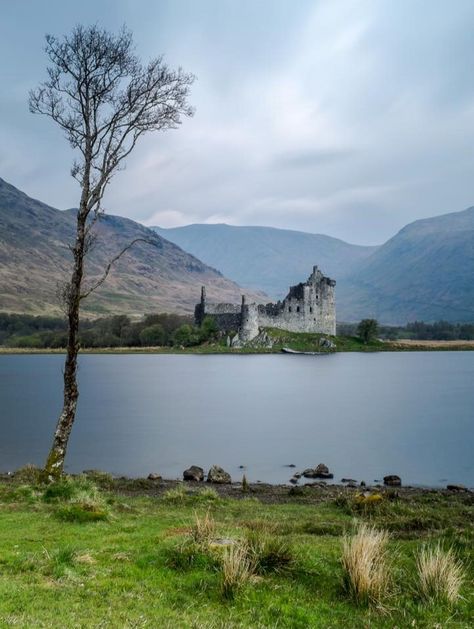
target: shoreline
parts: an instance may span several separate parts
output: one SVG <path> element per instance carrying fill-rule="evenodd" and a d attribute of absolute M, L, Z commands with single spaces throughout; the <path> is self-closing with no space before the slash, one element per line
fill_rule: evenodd
<path fill-rule="evenodd" d="M 249 482 L 244 490 L 241 480 L 228 483 L 220 483 L 204 481 L 187 481 L 176 479 L 166 479 L 159 476 L 155 478 L 115 476 L 103 471 L 95 470 L 86 470 L 81 473 L 64 474 L 71 477 L 85 476 L 97 484 L 99 488 L 116 493 L 132 496 L 141 496 L 155 498 L 161 497 L 169 491 L 178 488 L 184 488 L 185 493 L 191 496 L 212 488 L 221 498 L 245 499 L 254 498 L 264 503 L 273 504 L 301 501 L 315 503 L 333 500 L 339 497 L 376 494 L 390 498 L 410 499 L 426 495 L 437 495 L 441 497 L 449 497 L 461 495 L 474 502 L 474 487 L 469 487 L 462 484 L 448 484 L 444 486 L 427 486 L 409 485 L 393 486 L 376 483 L 362 485 L 358 483 L 330 483 L 320 480 L 310 481 L 295 485 L 287 483 Z M 25 467 L 11 473 L 0 473 L 0 484 L 23 482 L 25 475 L 35 474 L 38 469 Z"/>
<path fill-rule="evenodd" d="M 158 354 L 181 355 L 185 354 L 204 355 L 227 355 L 272 354 L 277 355 L 285 353 L 279 348 L 244 348 L 234 349 L 218 346 L 198 346 L 185 348 L 161 347 L 126 347 L 82 348 L 79 354 Z M 320 352 L 320 355 L 339 353 L 413 352 L 420 351 L 474 351 L 474 340 L 431 341 L 403 339 L 398 341 L 385 341 L 384 346 L 370 347 L 363 349 L 339 349 L 329 352 Z M 34 348 L 0 347 L 0 355 L 45 354 L 57 354 L 64 355 L 67 351 L 63 348 Z"/>

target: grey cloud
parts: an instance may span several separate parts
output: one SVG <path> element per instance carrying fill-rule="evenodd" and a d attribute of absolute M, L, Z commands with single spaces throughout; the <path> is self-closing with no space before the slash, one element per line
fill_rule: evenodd
<path fill-rule="evenodd" d="M 323 149 L 319 150 L 296 152 L 292 152 L 276 156 L 271 165 L 278 169 L 302 169 L 318 167 L 327 164 L 337 163 L 355 154 L 355 151 L 348 150 L 328 149 L 326 150 Z"/>
<path fill-rule="evenodd" d="M 11 87 L 11 93 L 0 100 L 0 175 L 35 196 L 60 208 L 77 205 L 77 188 L 68 175 L 72 156 L 60 134 L 46 121 L 31 117 L 26 110 L 26 86 L 41 80 L 45 62 L 41 55 L 43 32 L 66 32 L 77 20 L 99 22 L 114 29 L 124 21 L 134 30 L 139 52 L 146 58 L 163 51 L 171 65 L 179 64 L 198 75 L 191 97 L 197 114 L 177 131 L 150 136 L 137 147 L 125 170 L 114 179 L 105 200 L 108 209 L 150 224 L 169 225 L 222 220 L 236 224 L 264 224 L 324 233 L 363 243 L 379 243 L 411 220 L 473 205 L 474 85 L 470 72 L 474 50 L 474 2 L 462 0 L 452 4 L 439 0 L 396 1 L 390 0 L 332 0 L 328 2 L 273 0 L 230 2 L 167 0 L 159 3 L 143 0 L 143 11 L 137 13 L 134 1 L 84 0 L 77 15 L 72 15 L 63 2 L 55 1 L 25 16 L 19 2 L 6 5 L 0 30 L 0 54 L 5 59 L 12 50 L 15 67 L 0 68 L 0 78 Z M 25 93 L 25 109 L 19 106 L 22 89 Z"/>

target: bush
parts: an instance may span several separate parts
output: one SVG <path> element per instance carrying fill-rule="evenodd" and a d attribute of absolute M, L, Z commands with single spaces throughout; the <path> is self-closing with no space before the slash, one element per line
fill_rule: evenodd
<path fill-rule="evenodd" d="M 423 548 L 417 558 L 417 566 L 420 592 L 423 598 L 430 602 L 443 602 L 451 604 L 455 603 L 458 599 L 460 595 L 460 591 L 464 578 L 464 573 L 462 563 L 455 558 L 452 549 L 444 551 L 439 544 L 433 548 Z"/>
<path fill-rule="evenodd" d="M 218 327 L 216 322 L 214 318 L 208 316 L 204 318 L 204 319 L 200 327 L 199 332 L 199 338 L 200 342 L 204 342 L 215 338 L 218 332 Z"/>
<path fill-rule="evenodd" d="M 346 590 L 355 602 L 362 605 L 373 604 L 380 608 L 384 607 L 389 587 L 389 568 L 387 554 L 388 533 L 384 531 L 379 531 L 362 523 L 355 535 L 343 539 L 342 565 L 344 572 L 344 585 Z"/>
<path fill-rule="evenodd" d="M 166 338 L 166 334 L 164 329 L 161 324 L 157 323 L 148 327 L 146 327 L 140 332 L 139 336 L 140 342 L 142 346 L 161 346 L 165 344 Z"/>
<path fill-rule="evenodd" d="M 192 326 L 187 324 L 183 324 L 175 332 L 173 338 L 174 345 L 182 346 L 186 347 L 187 346 L 197 345 L 199 342 L 199 337 L 198 333 L 194 330 Z"/>
<path fill-rule="evenodd" d="M 358 335 L 365 344 L 369 343 L 372 340 L 377 337 L 378 331 L 378 324 L 377 320 L 373 319 L 363 319 L 358 325 L 357 329 Z"/>

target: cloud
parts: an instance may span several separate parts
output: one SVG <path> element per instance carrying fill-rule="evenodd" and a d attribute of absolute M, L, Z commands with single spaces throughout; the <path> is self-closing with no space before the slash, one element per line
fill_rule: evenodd
<path fill-rule="evenodd" d="M 129 22 L 144 58 L 163 50 L 170 65 L 179 64 L 198 76 L 191 98 L 197 114 L 175 131 L 148 136 L 129 159 L 127 169 L 116 176 L 107 194 L 106 207 L 146 223 L 170 226 L 196 222 L 226 222 L 234 224 L 261 224 L 326 233 L 357 242 L 379 243 L 410 220 L 473 205 L 472 186 L 474 127 L 474 88 L 470 66 L 474 51 L 474 4 L 468 0 L 458 0 L 455 9 L 440 0 L 429 0 L 412 3 L 387 0 L 335 0 L 324 2 L 280 0 L 194 3 L 181 0 L 157 3 L 144 1 L 144 11 L 137 13 L 132 2 L 118 2 L 112 16 L 101 2 L 103 24 Z M 16 113 L 18 93 L 31 76 L 20 71 L 6 118 L 9 122 L 8 150 L 0 151 L 1 175 L 53 204 L 66 208 L 75 204 L 76 187 L 67 178 L 68 151 L 58 134 Z M 81 12 L 94 16 L 97 10 L 90 0 L 86 0 Z M 4 37 L 19 36 L 12 20 Z M 37 30 L 29 23 L 28 32 L 36 42 Z"/>

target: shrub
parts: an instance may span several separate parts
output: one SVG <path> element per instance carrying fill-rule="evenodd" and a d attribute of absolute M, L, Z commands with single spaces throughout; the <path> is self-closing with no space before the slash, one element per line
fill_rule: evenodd
<path fill-rule="evenodd" d="M 247 550 L 244 546 L 237 544 L 233 544 L 226 547 L 222 556 L 221 563 L 221 593 L 224 599 L 233 600 L 236 594 L 250 579 L 253 573 L 253 567 L 248 555 Z"/>
<path fill-rule="evenodd" d="M 209 340 L 215 338 L 218 332 L 218 327 L 216 322 L 214 318 L 206 316 L 201 324 L 199 331 L 199 338 L 200 342 L 204 342 Z"/>
<path fill-rule="evenodd" d="M 384 608 L 384 600 L 388 593 L 389 585 L 389 568 L 387 554 L 388 533 L 384 531 L 379 531 L 365 524 L 361 524 L 357 532 L 351 537 L 346 536 L 343 540 L 342 566 L 344 571 L 344 585 L 346 590 L 356 603 L 365 605 L 374 604 L 380 608 Z"/>
<path fill-rule="evenodd" d="M 446 551 L 444 551 L 439 544 L 433 548 L 423 548 L 417 558 L 417 566 L 420 591 L 423 598 L 428 601 L 454 603 L 458 600 L 460 591 L 464 578 L 464 574 L 463 567 L 460 561 L 456 559 L 451 548 Z"/>
<path fill-rule="evenodd" d="M 166 340 L 166 334 L 164 329 L 162 325 L 158 323 L 156 324 L 146 327 L 140 332 L 139 336 L 140 342 L 142 346 L 161 346 L 165 344 Z"/>
<path fill-rule="evenodd" d="M 261 574 L 274 571 L 281 571 L 290 567 L 294 562 L 294 555 L 292 546 L 287 539 L 278 536 L 265 533 L 260 530 L 253 530 L 247 532 L 245 544 L 249 558 L 256 572 Z"/>
<path fill-rule="evenodd" d="M 183 324 L 174 332 L 173 339 L 174 345 L 183 346 L 188 346 L 197 345 L 199 342 L 199 334 L 192 326 L 187 324 Z"/>

